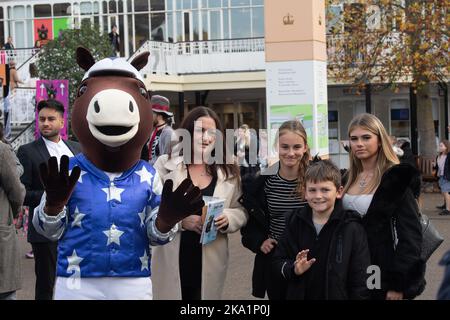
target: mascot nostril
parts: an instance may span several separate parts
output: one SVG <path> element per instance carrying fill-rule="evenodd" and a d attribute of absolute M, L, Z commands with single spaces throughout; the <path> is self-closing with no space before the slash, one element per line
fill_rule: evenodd
<path fill-rule="evenodd" d="M 130 100 L 129 104 L 129 108 L 130 112 L 134 112 L 134 108 L 132 103 Z"/>
<path fill-rule="evenodd" d="M 98 103 L 99 102 L 95 101 L 94 106 L 95 112 L 98 113 L 100 112 L 100 108 Z"/>

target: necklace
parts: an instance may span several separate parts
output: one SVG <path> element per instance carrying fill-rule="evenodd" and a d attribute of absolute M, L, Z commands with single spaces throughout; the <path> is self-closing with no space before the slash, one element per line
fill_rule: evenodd
<path fill-rule="evenodd" d="M 369 177 L 370 175 L 370 178 L 374 175 L 372 174 L 367 174 L 366 176 L 359 181 L 359 187 L 362 189 L 366 188 L 368 182 L 367 180 Z M 368 180 L 370 181 L 370 179 Z"/>

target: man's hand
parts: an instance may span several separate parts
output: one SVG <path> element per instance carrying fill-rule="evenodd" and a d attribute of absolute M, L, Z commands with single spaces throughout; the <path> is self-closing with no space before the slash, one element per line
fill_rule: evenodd
<path fill-rule="evenodd" d="M 277 244 L 277 241 L 274 239 L 269 238 L 265 240 L 261 246 L 260 249 L 264 254 L 267 254 L 271 252 Z"/>
<path fill-rule="evenodd" d="M 48 161 L 48 165 L 45 163 L 41 163 L 39 167 L 40 171 L 40 177 L 46 193 L 46 204 L 44 210 L 45 213 L 49 215 L 54 216 L 61 212 L 68 201 L 72 193 L 79 178 L 81 170 L 78 166 L 74 167 L 70 176 L 68 171 L 69 165 L 69 157 L 65 155 L 61 157 L 60 164 L 60 170 L 58 171 L 57 157 L 51 157 Z"/>
<path fill-rule="evenodd" d="M 309 249 L 308 249 L 300 251 L 297 255 L 296 258 L 294 265 L 294 271 L 296 275 L 300 275 L 306 272 L 316 260 L 315 258 L 310 259 L 312 260 L 307 260 L 307 256 L 309 251 Z"/>
<path fill-rule="evenodd" d="M 203 226 L 201 216 L 197 215 L 190 215 L 188 216 L 182 220 L 182 228 L 186 230 L 193 231 L 199 234 L 201 234 Z"/>
<path fill-rule="evenodd" d="M 388 291 L 386 294 L 386 300 L 402 300 L 403 298 L 403 293 L 401 292 L 392 291 Z"/>
<path fill-rule="evenodd" d="M 185 179 L 174 192 L 172 191 L 173 185 L 173 181 L 169 179 L 164 183 L 159 210 L 156 221 L 156 226 L 159 231 L 163 233 L 166 233 L 172 229 L 174 225 L 186 217 L 201 210 L 204 206 L 204 202 L 202 199 L 201 193 L 199 188 L 193 185 L 191 179 Z"/>

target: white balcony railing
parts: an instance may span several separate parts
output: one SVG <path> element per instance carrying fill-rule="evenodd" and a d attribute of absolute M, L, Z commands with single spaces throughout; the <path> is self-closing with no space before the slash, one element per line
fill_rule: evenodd
<path fill-rule="evenodd" d="M 8 64 L 12 61 L 16 62 L 16 67 L 19 68 L 32 57 L 41 49 L 38 48 L 20 48 L 22 49 L 6 50 L 0 50 L 0 64 Z"/>
<path fill-rule="evenodd" d="M 35 100 L 36 88 L 28 88 L 20 87 L 15 89 L 13 93 L 9 95 L 6 99 L 9 99 L 9 106 L 11 121 L 11 125 L 18 125 L 27 124 L 35 120 Z"/>
<path fill-rule="evenodd" d="M 174 75 L 183 74 L 193 74 L 217 72 L 248 71 L 265 70 L 264 42 L 264 38 L 253 38 L 250 39 L 216 40 L 172 43 L 152 41 L 146 41 L 129 59 L 131 60 L 138 54 L 145 51 L 150 51 L 150 57 L 149 62 L 141 71 L 144 75 L 149 73 L 160 74 Z"/>

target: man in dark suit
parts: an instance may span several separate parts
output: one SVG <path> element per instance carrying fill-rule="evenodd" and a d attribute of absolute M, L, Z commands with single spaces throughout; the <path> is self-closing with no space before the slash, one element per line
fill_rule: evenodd
<path fill-rule="evenodd" d="M 29 217 L 28 242 L 31 242 L 35 260 L 35 271 L 36 277 L 35 300 L 51 300 L 53 295 L 53 290 L 56 272 L 57 242 L 52 242 L 38 233 L 31 222 L 33 217 L 35 207 L 39 205 L 42 196 L 44 192 L 44 188 L 41 183 L 39 173 L 39 165 L 44 162 L 47 162 L 51 156 L 57 156 L 58 162 L 63 154 L 72 157 L 80 152 L 80 147 L 78 143 L 70 141 L 63 141 L 60 135 L 60 131 L 64 126 L 64 107 L 58 100 L 44 100 L 39 102 L 37 108 L 39 113 L 38 124 L 39 130 L 41 137 L 35 141 L 21 146 L 18 150 L 18 157 L 24 168 L 24 173 L 21 177 L 22 182 L 26 188 L 26 193 L 24 205 L 29 206 Z"/>

